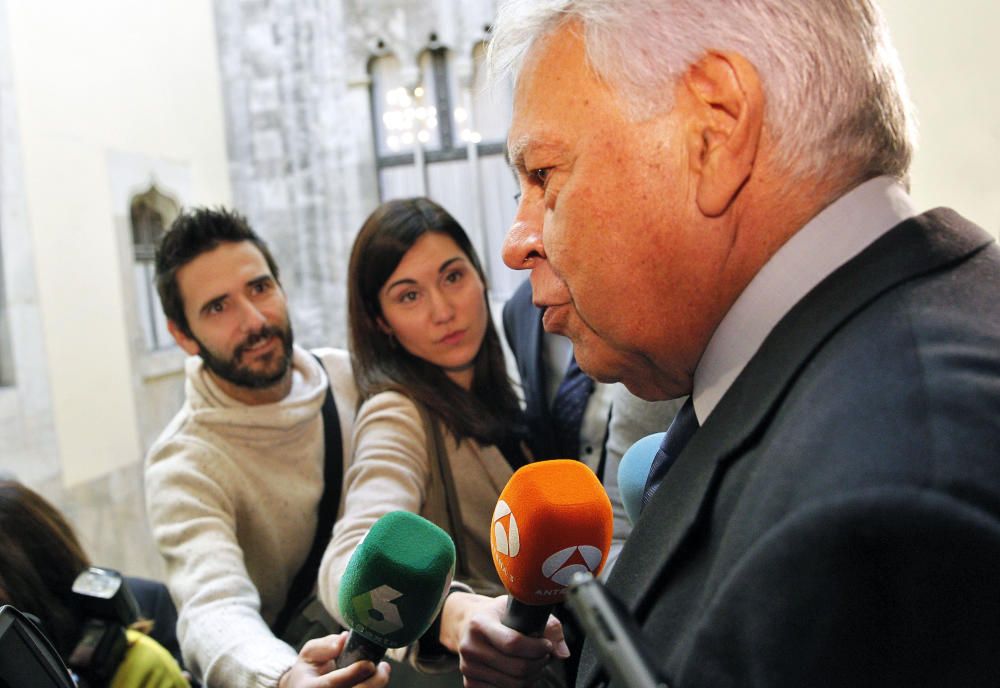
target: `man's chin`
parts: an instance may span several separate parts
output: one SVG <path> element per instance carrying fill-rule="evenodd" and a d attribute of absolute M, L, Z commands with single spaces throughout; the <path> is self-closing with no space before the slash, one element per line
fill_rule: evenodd
<path fill-rule="evenodd" d="M 250 364 L 239 365 L 233 372 L 234 379 L 230 381 L 245 387 L 257 389 L 265 389 L 281 383 L 291 369 L 291 357 L 274 353 Z"/>
<path fill-rule="evenodd" d="M 613 367 L 609 367 L 603 359 L 598 355 L 593 355 L 588 348 L 586 343 L 571 338 L 573 346 L 573 354 L 580 369 L 597 382 L 606 383 L 611 383 L 618 382 L 617 372 Z"/>
<path fill-rule="evenodd" d="M 568 303 L 563 305 L 551 306 L 545 307 L 542 318 L 542 324 L 543 328 L 547 333 L 561 335 L 573 339 L 572 330 L 569 326 L 572 308 Z"/>
<path fill-rule="evenodd" d="M 272 359 L 257 365 L 234 365 L 216 360 L 208 360 L 202 356 L 205 365 L 214 375 L 234 385 L 248 389 L 262 390 L 276 386 L 283 381 L 291 368 L 291 357 L 280 357 L 276 360 Z"/>
<path fill-rule="evenodd" d="M 623 378 L 621 382 L 631 394 L 645 401 L 651 402 L 668 400 L 683 396 L 662 388 L 653 383 L 648 377 L 637 377 L 635 378 Z"/>
<path fill-rule="evenodd" d="M 621 382 L 634 395 L 647 401 L 657 401 L 675 398 L 681 395 L 672 385 L 664 385 L 664 380 L 657 370 L 643 357 L 636 353 L 627 353 L 614 350 L 606 343 L 594 335 L 574 341 L 574 354 L 581 370 L 598 382 L 611 384 Z"/>
<path fill-rule="evenodd" d="M 548 333 L 567 337 L 573 344 L 575 358 L 581 369 L 597 382 L 610 384 L 621 382 L 636 396 L 649 401 L 665 400 L 677 397 L 673 390 L 663 389 L 658 383 L 656 372 L 646 360 L 636 352 L 628 352 L 617 349 L 602 338 L 586 324 L 571 304 L 546 307 L 542 320 L 544 330 Z"/>
<path fill-rule="evenodd" d="M 270 371 L 257 371 L 245 370 L 243 374 L 244 386 L 257 389 L 264 389 L 272 387 L 282 382 L 288 371 L 286 367 L 285 369 Z"/>

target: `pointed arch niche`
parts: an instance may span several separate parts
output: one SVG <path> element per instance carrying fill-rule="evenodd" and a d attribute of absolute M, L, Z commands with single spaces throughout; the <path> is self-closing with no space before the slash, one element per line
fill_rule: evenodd
<path fill-rule="evenodd" d="M 148 188 L 131 197 L 129 204 L 129 215 L 134 261 L 134 271 L 139 323 L 142 328 L 147 349 L 153 351 L 167 348 L 173 345 L 154 285 L 156 247 L 170 225 L 180 212 L 180 205 L 177 199 L 161 191 L 153 181 Z"/>

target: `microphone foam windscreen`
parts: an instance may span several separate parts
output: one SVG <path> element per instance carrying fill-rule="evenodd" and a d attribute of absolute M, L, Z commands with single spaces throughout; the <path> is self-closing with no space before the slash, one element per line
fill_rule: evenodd
<path fill-rule="evenodd" d="M 376 522 L 353 553 L 341 581 L 338 600 L 341 613 L 350 630 L 385 648 L 402 647 L 413 643 L 423 635 L 439 613 L 453 576 L 456 557 L 454 543 L 446 532 L 426 519 L 407 511 L 395 511 L 385 515 Z"/>
<path fill-rule="evenodd" d="M 549 605 L 560 601 L 573 573 L 584 570 L 597 575 L 605 563 L 611 542 L 613 525 L 612 509 L 607 495 L 599 480 L 587 466 L 575 460 L 548 460 L 526 465 L 516 471 L 501 494 L 492 518 L 491 544 L 494 562 L 501 580 L 513 598 L 528 605 Z"/>
<path fill-rule="evenodd" d="M 618 485 L 624 509 L 629 520 L 634 524 L 638 518 L 641 510 L 643 494 L 652 463 L 665 435 L 664 431 L 649 435 L 637 441 L 625 452 L 620 461 L 618 469 Z"/>

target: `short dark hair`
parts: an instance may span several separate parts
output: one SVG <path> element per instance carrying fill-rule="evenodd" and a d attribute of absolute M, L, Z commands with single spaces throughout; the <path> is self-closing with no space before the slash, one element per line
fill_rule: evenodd
<path fill-rule="evenodd" d="M 260 250 L 275 280 L 280 282 L 278 268 L 265 242 L 250 227 L 245 217 L 235 211 L 221 207 L 215 208 L 202 207 L 184 210 L 173 222 L 158 246 L 155 258 L 155 282 L 165 316 L 176 324 L 185 335 L 192 336 L 176 277 L 177 271 L 203 253 L 214 249 L 223 243 L 234 243 L 249 241 Z"/>
<path fill-rule="evenodd" d="M 500 445 L 502 449 L 523 432 L 519 403 L 507 373 L 501 344 L 491 317 L 487 317 L 487 327 L 480 350 L 475 359 L 472 393 L 452 382 L 441 368 L 410 354 L 379 327 L 378 318 L 382 316 L 379 292 L 410 248 L 426 233 L 438 233 L 450 237 L 465 254 L 485 286 L 486 280 L 480 262 L 466 233 L 456 220 L 439 205 L 424 197 L 384 202 L 367 218 L 355 241 L 350 258 L 348 278 L 348 313 L 352 366 L 361 401 L 383 391 L 392 390 L 404 394 L 423 406 L 459 439 L 471 437 L 482 443 Z"/>

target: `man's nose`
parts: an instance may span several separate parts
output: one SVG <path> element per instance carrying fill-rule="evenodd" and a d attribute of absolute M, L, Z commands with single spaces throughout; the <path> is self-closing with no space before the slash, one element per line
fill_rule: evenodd
<path fill-rule="evenodd" d="M 252 332 L 257 331 L 267 324 L 267 319 L 259 309 L 250 300 L 245 300 L 241 302 L 240 323 L 242 331 L 247 332 Z"/>
<path fill-rule="evenodd" d="M 502 250 L 502 256 L 505 264 L 509 267 L 516 270 L 533 268 L 537 260 L 544 260 L 546 256 L 542 240 L 542 210 L 535 211 L 527 207 L 523 199 L 513 223 L 506 236 Z"/>

